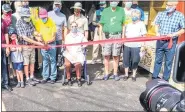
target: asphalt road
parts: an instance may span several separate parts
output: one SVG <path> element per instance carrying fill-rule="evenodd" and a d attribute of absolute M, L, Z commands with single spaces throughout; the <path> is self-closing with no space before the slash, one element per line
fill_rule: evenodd
<path fill-rule="evenodd" d="M 78 87 L 76 83 L 71 87 L 67 86 L 62 86 L 60 79 L 57 83 L 53 84 L 48 83 L 44 84 L 38 84 L 34 87 L 27 86 L 24 88 L 15 88 L 14 86 L 12 93 L 2 89 L 2 100 L 3 104 L 5 110 L 10 111 L 144 111 L 140 104 L 139 99 L 141 92 L 145 90 L 145 84 L 149 79 L 149 73 L 141 68 L 138 70 L 137 81 L 133 83 L 130 77 L 127 81 L 119 80 L 121 81 L 115 81 L 111 79 L 107 81 L 100 80 L 103 75 L 103 65 L 101 64 L 91 65 L 89 60 L 87 66 L 87 72 L 90 76 L 92 84 L 88 86 L 85 82 L 82 87 Z M 120 77 L 122 77 L 124 73 L 119 73 Z M 39 75 L 41 74 L 36 74 Z"/>

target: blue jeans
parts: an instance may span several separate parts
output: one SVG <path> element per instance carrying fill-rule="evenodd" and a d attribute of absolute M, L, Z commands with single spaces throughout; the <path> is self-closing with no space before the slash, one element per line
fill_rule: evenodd
<path fill-rule="evenodd" d="M 42 75 L 44 80 L 47 80 L 49 78 L 52 80 L 56 80 L 57 73 L 56 60 L 56 48 L 50 48 L 49 50 L 41 49 L 41 53 L 43 58 L 43 65 L 42 63 L 43 68 Z M 51 64 L 51 75 L 49 75 L 49 67 Z M 55 43 L 53 44 L 49 44 L 52 45 L 56 45 Z"/>
<path fill-rule="evenodd" d="M 2 86 L 8 85 L 9 82 L 8 77 L 7 63 L 6 53 L 5 48 L 2 48 L 1 53 L 1 57 L 2 55 L 1 60 L 1 72 L 2 70 L 1 74 L 2 82 Z"/>
<path fill-rule="evenodd" d="M 173 45 L 171 49 L 168 48 L 169 41 L 157 41 L 156 49 L 156 53 L 155 62 L 153 76 L 151 77 L 156 78 L 157 78 L 161 69 L 164 55 L 165 57 L 164 69 L 163 78 L 165 80 L 169 80 L 171 72 L 173 61 L 174 56 L 177 42 L 177 39 L 176 39 L 174 40 L 173 41 Z"/>

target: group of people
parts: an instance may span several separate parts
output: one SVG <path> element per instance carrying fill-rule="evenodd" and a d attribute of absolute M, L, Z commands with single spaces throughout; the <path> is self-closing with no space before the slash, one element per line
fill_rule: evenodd
<path fill-rule="evenodd" d="M 67 46 L 63 49 L 59 48 L 47 47 L 46 46 L 79 43 L 88 41 L 88 19 L 80 12 L 84 10 L 80 2 L 76 2 L 72 8 L 74 10 L 74 14 L 69 17 L 68 20 L 64 14 L 60 12 L 62 5 L 61 1 L 54 1 L 53 6 L 53 10 L 49 12 L 44 8 L 39 8 L 39 18 L 37 19 L 31 18 L 28 0 L 21 2 L 15 2 L 16 11 L 13 15 L 9 4 L 3 4 L 2 9 L 3 13 L 2 18 L 2 44 L 23 45 L 33 45 L 44 46 L 41 50 L 42 60 L 42 80 L 37 80 L 34 76 L 35 49 L 31 47 L 10 47 L 2 48 L 2 56 L 1 60 L 2 66 L 2 84 L 5 89 L 12 90 L 10 86 L 8 86 L 8 75 L 6 57 L 9 57 L 8 64 L 12 65 L 17 77 L 18 82 L 16 87 L 24 87 L 25 85 L 23 78 L 24 73 L 26 76 L 26 84 L 34 86 L 40 82 L 44 84 L 50 79 L 51 84 L 55 83 L 57 76 L 57 69 L 58 55 L 63 50 L 64 62 L 67 78 L 68 85 L 72 85 L 71 76 L 71 68 L 73 64 L 75 68 L 78 86 L 82 86 L 81 79 L 81 69 L 85 61 L 84 48 L 87 46 Z M 95 26 L 94 37 L 94 41 L 99 40 L 103 40 L 127 38 L 145 37 L 147 33 L 146 27 L 144 23 L 144 11 L 139 7 L 137 2 L 123 2 L 125 7 L 119 7 L 118 5 L 119 1 L 109 1 L 110 5 L 108 8 L 105 1 L 99 1 L 100 8 L 95 11 L 92 24 Z M 170 76 L 175 49 L 177 42 L 178 36 L 185 32 L 184 15 L 176 10 L 177 2 L 167 2 L 167 6 L 166 10 L 158 15 L 155 22 L 157 36 L 166 35 L 172 38 L 173 44 L 171 48 L 168 48 L 169 40 L 157 40 L 155 65 L 154 72 L 152 77 L 153 79 L 158 78 L 164 55 L 165 55 L 165 67 L 163 79 L 168 81 Z M 118 73 L 118 67 L 120 59 L 121 50 L 123 47 L 123 63 L 125 70 L 124 80 L 126 81 L 129 77 L 128 73 L 130 68 L 132 71 L 132 81 L 136 81 L 136 75 L 138 66 L 140 59 L 140 53 L 144 46 L 145 42 L 125 42 L 127 43 L 98 44 L 93 45 L 93 49 L 92 64 L 96 64 L 100 48 L 102 48 L 102 60 L 104 64 L 104 75 L 103 80 L 108 80 L 110 76 L 109 73 L 109 68 L 110 56 L 113 56 L 113 70 L 114 68 L 113 76 L 116 81 L 120 80 Z M 51 65 L 51 70 L 48 69 Z"/>

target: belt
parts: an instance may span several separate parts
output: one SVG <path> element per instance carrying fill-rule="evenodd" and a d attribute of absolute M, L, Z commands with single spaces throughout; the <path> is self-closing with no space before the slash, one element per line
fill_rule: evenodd
<path fill-rule="evenodd" d="M 114 35 L 121 34 L 123 32 L 112 32 L 108 34 Z"/>

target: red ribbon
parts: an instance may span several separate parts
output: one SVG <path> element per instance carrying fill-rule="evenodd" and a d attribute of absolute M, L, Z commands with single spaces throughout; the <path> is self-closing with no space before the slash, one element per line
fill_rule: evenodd
<path fill-rule="evenodd" d="M 3 49 L 5 47 L 25 47 L 34 48 L 38 48 L 47 49 L 53 47 L 51 48 L 55 47 L 56 48 L 60 47 L 73 46 L 82 45 L 86 45 L 101 44 L 105 44 L 118 43 L 133 42 L 140 42 L 147 41 L 162 40 L 170 40 L 170 42 L 168 46 L 169 47 L 173 46 L 172 45 L 172 39 L 169 38 L 171 37 L 162 36 L 160 37 L 155 36 L 151 37 L 138 37 L 132 38 L 116 39 L 108 39 L 106 40 L 92 41 L 79 43 L 69 44 L 56 45 L 52 46 L 49 45 L 45 46 L 28 45 L 18 45 L 2 44 Z"/>

